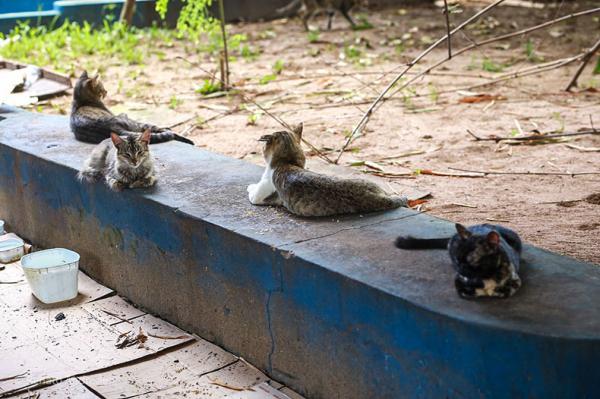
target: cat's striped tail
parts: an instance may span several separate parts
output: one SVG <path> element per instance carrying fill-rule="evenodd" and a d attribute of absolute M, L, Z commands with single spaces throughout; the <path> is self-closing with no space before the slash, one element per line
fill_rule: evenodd
<path fill-rule="evenodd" d="M 194 145 L 194 142 L 190 140 L 171 131 L 165 131 L 161 132 L 153 132 L 151 135 L 150 144 L 155 144 L 162 143 L 170 141 L 177 141 L 182 142 L 188 144 Z"/>

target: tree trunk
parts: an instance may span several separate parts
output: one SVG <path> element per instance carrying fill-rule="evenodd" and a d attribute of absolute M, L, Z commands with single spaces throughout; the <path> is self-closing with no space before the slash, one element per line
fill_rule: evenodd
<path fill-rule="evenodd" d="M 132 21 L 133 16 L 135 7 L 135 0 L 125 0 L 125 2 L 122 9 L 120 17 L 120 21 L 128 26 L 130 26 Z"/>

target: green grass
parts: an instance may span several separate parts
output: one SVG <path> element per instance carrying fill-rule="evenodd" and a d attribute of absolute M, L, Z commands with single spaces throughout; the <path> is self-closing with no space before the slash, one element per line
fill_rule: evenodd
<path fill-rule="evenodd" d="M 181 105 L 183 101 L 175 96 L 172 96 L 169 101 L 169 108 L 174 110 L 180 106 L 178 105 Z"/>
<path fill-rule="evenodd" d="M 318 31 L 308 31 L 307 34 L 308 41 L 311 43 L 315 43 L 319 41 L 320 36 L 320 32 Z"/>
<path fill-rule="evenodd" d="M 497 63 L 487 57 L 483 59 L 482 64 L 482 68 L 484 71 L 491 72 L 502 72 L 504 69 L 504 65 Z"/>
<path fill-rule="evenodd" d="M 221 90 L 221 86 L 220 83 L 207 79 L 203 80 L 203 85 L 196 89 L 195 92 L 204 95 L 208 95 L 217 92 Z"/>
<path fill-rule="evenodd" d="M 50 66 L 56 70 L 64 72 L 73 72 L 74 68 L 73 64 L 85 57 L 95 55 L 105 58 L 116 57 L 124 64 L 142 64 L 148 49 L 140 46 L 142 39 L 142 32 L 134 28 L 130 29 L 118 22 L 112 23 L 106 20 L 100 29 L 93 29 L 91 25 L 86 22 L 82 24 L 67 21 L 59 27 L 54 29 L 43 26 L 32 27 L 25 23 L 19 23 L 7 36 L 9 43 L 0 48 L 0 57 L 43 66 Z"/>

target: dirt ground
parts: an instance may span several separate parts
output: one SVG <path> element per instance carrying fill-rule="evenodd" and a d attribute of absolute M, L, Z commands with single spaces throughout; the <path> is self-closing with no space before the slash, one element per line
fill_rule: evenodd
<path fill-rule="evenodd" d="M 526 135 L 536 129 L 542 132 L 574 132 L 600 122 L 600 75 L 592 75 L 595 58 L 580 77 L 580 87 L 569 94 L 563 90 L 580 64 L 576 63 L 557 69 L 484 87 L 470 88 L 508 73 L 580 53 L 593 44 L 600 34 L 599 13 L 562 23 L 526 36 L 485 46 L 460 55 L 394 97 L 376 111 L 363 134 L 352 143 L 340 160 L 341 167 L 330 166 L 307 147 L 310 158 L 309 167 L 330 173 L 379 174 L 388 177 L 376 177 L 385 189 L 401 192 L 429 192 L 431 196 L 421 209 L 440 217 L 467 224 L 497 222 L 517 230 L 528 243 L 582 260 L 600 264 L 600 203 L 583 199 L 600 191 L 600 135 L 573 136 L 536 145 L 474 140 L 467 129 L 482 137 Z M 261 51 L 254 57 L 239 57 L 231 64 L 233 85 L 289 124 L 304 122 L 305 139 L 334 160 L 346 137 L 375 97 L 395 75 L 389 72 L 405 64 L 446 31 L 441 9 L 429 5 L 363 13 L 375 28 L 353 32 L 338 14 L 332 31 L 324 31 L 325 17 L 313 19 L 310 24 L 323 30 L 310 39 L 297 19 L 229 26 L 231 32 L 248 34 L 249 49 Z M 281 127 L 237 94 L 207 98 L 195 92 L 208 74 L 175 57 L 182 56 L 215 72 L 215 60 L 204 54 L 190 53 L 184 43 L 175 41 L 172 45 L 157 43 L 157 54 L 149 57 L 143 66 L 108 65 L 102 76 L 109 94 L 108 105 L 115 111 L 174 127 L 203 148 L 263 165 L 258 137 Z M 482 39 L 530 26 L 578 10 L 597 7 L 594 1 L 565 2 L 560 8 L 500 7 L 452 41 L 455 50 Z M 452 168 L 482 171 L 560 173 L 567 175 L 487 175 L 483 177 L 432 176 L 427 171 L 462 174 Z M 44 105 L 42 112 L 63 112 L 69 109 L 70 98 L 62 97 Z M 415 72 L 448 54 L 443 45 L 414 68 Z M 475 12 L 476 8 L 467 8 L 452 17 L 454 26 Z M 272 81 L 262 85 L 279 59 L 282 66 Z M 488 101 L 467 103 L 475 94 L 490 94 Z M 567 174 L 589 172 L 597 174 L 571 176 Z"/>

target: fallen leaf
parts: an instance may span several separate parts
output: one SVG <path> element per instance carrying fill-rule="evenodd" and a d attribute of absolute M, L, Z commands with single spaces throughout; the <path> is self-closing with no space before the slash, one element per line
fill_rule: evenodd
<path fill-rule="evenodd" d="M 407 205 L 409 206 L 407 207 L 413 208 L 419 205 L 427 203 L 429 201 L 422 199 L 418 199 L 414 200 L 408 200 Z"/>
<path fill-rule="evenodd" d="M 480 94 L 477 95 L 464 97 L 459 100 L 459 103 L 470 103 L 468 104 L 475 103 L 488 102 L 492 101 L 505 100 L 506 98 L 500 95 Z"/>

